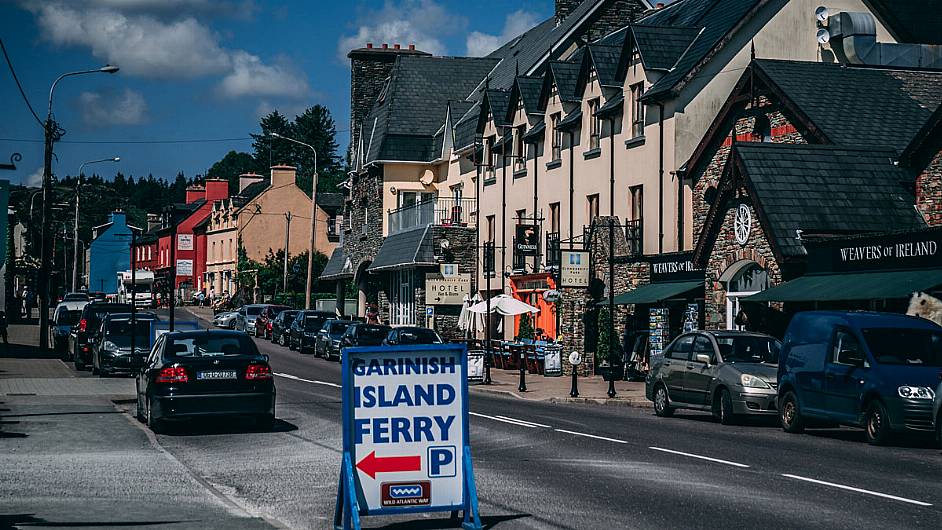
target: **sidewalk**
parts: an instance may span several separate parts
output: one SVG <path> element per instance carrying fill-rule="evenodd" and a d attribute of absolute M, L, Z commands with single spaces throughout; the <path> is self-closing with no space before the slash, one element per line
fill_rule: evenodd
<path fill-rule="evenodd" d="M 600 376 L 578 377 L 578 398 L 569 397 L 571 386 L 571 376 L 549 377 L 527 373 L 525 377 L 527 392 L 518 392 L 519 378 L 519 370 L 491 369 L 492 385 L 473 384 L 469 385 L 470 392 L 495 393 L 509 395 L 525 400 L 559 403 L 587 403 L 644 408 L 650 408 L 654 405 L 645 398 L 645 386 L 643 382 L 615 381 L 616 398 L 609 398 L 607 394 L 609 383 Z"/>

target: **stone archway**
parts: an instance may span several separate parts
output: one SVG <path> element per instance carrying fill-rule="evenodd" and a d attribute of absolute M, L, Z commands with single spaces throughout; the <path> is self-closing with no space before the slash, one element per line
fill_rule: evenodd
<path fill-rule="evenodd" d="M 354 274 L 353 281 L 356 287 L 358 296 L 356 314 L 360 317 L 365 317 L 366 313 L 367 305 L 369 301 L 370 288 L 369 273 L 367 270 L 372 264 L 372 260 L 366 259 L 359 263 Z"/>

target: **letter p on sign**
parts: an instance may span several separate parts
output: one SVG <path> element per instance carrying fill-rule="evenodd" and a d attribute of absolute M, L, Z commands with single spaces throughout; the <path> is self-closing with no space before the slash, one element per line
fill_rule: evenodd
<path fill-rule="evenodd" d="M 437 446 L 428 448 L 428 476 L 431 478 L 455 477 L 457 475 L 456 456 L 456 450 L 455 446 Z"/>

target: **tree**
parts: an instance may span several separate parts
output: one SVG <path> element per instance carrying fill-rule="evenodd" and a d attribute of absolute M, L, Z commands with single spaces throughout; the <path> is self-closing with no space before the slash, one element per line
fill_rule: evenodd
<path fill-rule="evenodd" d="M 255 160 L 264 167 L 282 164 L 296 165 L 296 153 L 295 144 L 284 141 L 273 140 L 269 135 L 274 132 L 289 137 L 294 137 L 294 125 L 283 115 L 279 111 L 275 110 L 260 120 L 260 134 L 252 134 L 254 155 Z"/>
<path fill-rule="evenodd" d="M 521 339 L 533 340 L 534 336 L 534 329 L 531 317 L 529 313 L 524 313 L 521 317 L 519 326 L 518 331 L 518 337 Z"/>
<path fill-rule="evenodd" d="M 239 175 L 246 173 L 255 173 L 264 174 L 266 169 L 252 154 L 231 150 L 222 159 L 211 166 L 207 174 L 213 178 L 220 178 L 228 180 L 230 194 L 236 194 L 239 190 Z"/>
<path fill-rule="evenodd" d="M 336 130 L 335 123 L 328 109 L 320 104 L 309 108 L 295 118 L 294 129 L 297 139 L 313 146 L 317 152 L 317 159 L 319 175 L 318 191 L 325 192 L 336 191 L 336 185 L 342 180 L 344 172 L 337 154 Z M 303 146 L 297 146 L 296 158 L 298 167 L 298 177 L 299 185 L 306 193 L 310 193 L 310 177 L 313 173 L 314 153 Z"/>
<path fill-rule="evenodd" d="M 611 363 L 613 359 L 612 357 L 615 353 L 612 348 L 612 342 L 611 338 L 613 333 L 612 320 L 609 311 L 607 307 L 604 307 L 599 310 L 598 321 L 598 343 L 596 351 L 596 366 L 598 366 L 603 362 Z"/>

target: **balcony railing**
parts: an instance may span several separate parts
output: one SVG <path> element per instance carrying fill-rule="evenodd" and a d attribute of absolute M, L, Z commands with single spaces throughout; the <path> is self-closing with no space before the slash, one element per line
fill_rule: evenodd
<path fill-rule="evenodd" d="M 639 256 L 643 254 L 643 223 L 641 219 L 631 220 L 625 222 L 625 235 L 628 247 L 629 256 Z"/>
<path fill-rule="evenodd" d="M 450 198 L 434 198 L 411 205 L 388 211 L 388 222 L 389 234 L 401 232 L 415 227 L 432 225 L 441 226 L 468 226 L 474 206 L 474 199 L 456 199 Z"/>
<path fill-rule="evenodd" d="M 545 262 L 547 267 L 559 266 L 561 258 L 560 247 L 560 234 L 557 232 L 546 234 L 545 257 Z"/>

